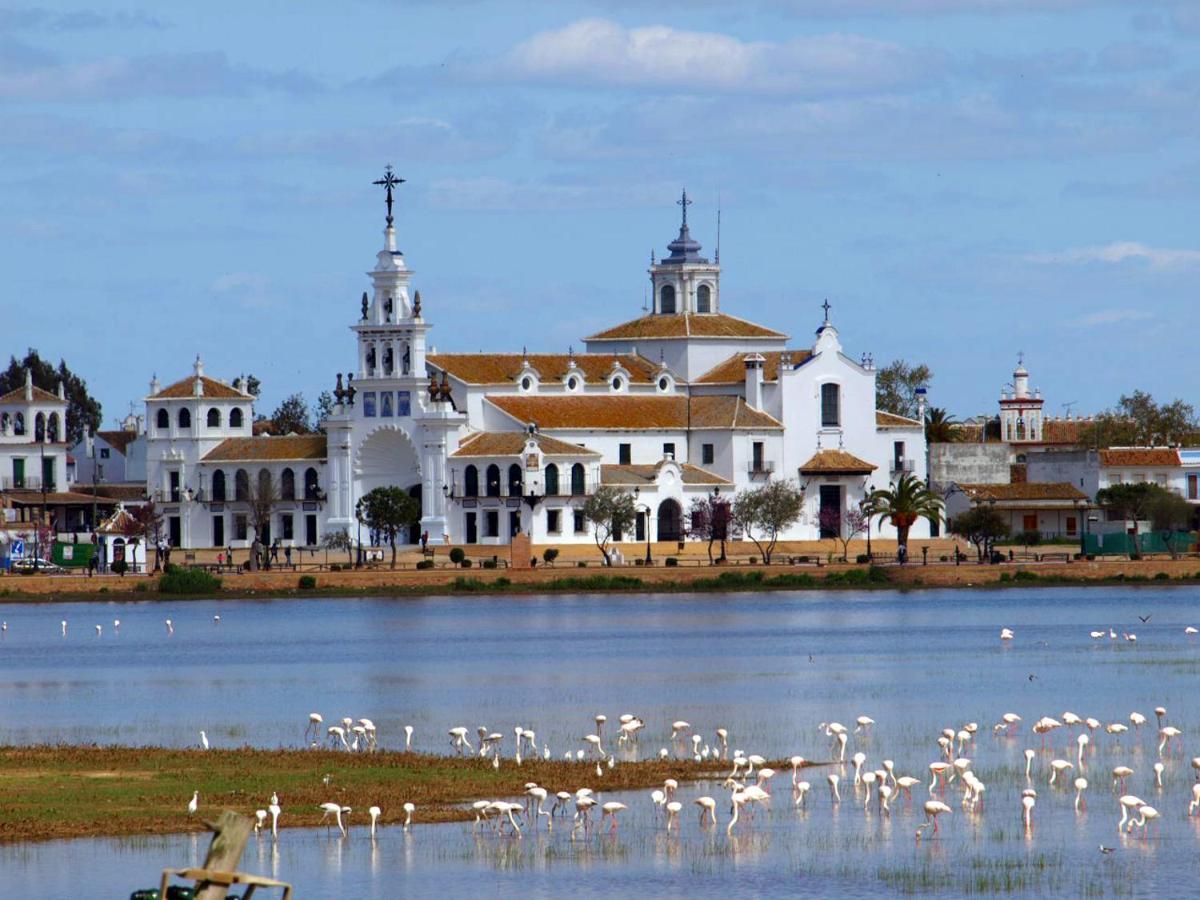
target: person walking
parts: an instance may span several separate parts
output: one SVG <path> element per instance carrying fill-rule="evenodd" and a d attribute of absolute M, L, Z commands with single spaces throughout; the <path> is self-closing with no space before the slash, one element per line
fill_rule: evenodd
<path fill-rule="evenodd" d="M 289 545 L 284 548 L 285 561 L 288 568 L 292 567 L 292 547 Z"/>

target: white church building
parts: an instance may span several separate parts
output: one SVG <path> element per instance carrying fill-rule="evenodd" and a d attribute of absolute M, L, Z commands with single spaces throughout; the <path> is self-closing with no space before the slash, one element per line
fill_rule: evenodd
<path fill-rule="evenodd" d="M 356 322 L 351 323 L 356 353 L 351 371 L 338 375 L 334 411 L 325 422 L 326 435 L 254 436 L 253 398 L 238 381 L 230 384 L 207 376 L 198 357 L 191 374 L 164 388 L 155 381 L 146 400 L 147 486 L 163 510 L 170 543 L 186 547 L 245 546 L 255 538 L 248 500 L 258 479 L 270 476 L 279 494 L 263 542 L 315 547 L 333 529 L 359 536 L 356 503 L 375 486 L 399 486 L 420 500 L 421 516 L 408 531 L 411 543 L 426 531 L 431 543 L 502 545 L 521 532 L 537 543 L 592 542 L 592 535 L 579 509 L 598 485 L 618 485 L 636 494 L 637 527 L 620 537 L 623 541 L 681 540 L 691 499 L 718 491 L 727 498 L 773 479 L 792 479 L 805 490 L 805 514 L 785 539 L 816 539 L 831 521 L 904 472 L 925 479 L 925 440 L 922 422 L 876 411 L 874 363 L 846 355 L 826 304 L 813 340 L 789 349 L 788 334 L 731 315 L 723 309 L 719 261 L 706 259 L 688 230 L 686 193 L 679 235 L 649 270 L 654 305 L 646 314 L 583 338 L 584 352 L 430 353 L 427 338 L 430 328 L 405 258 L 397 248 L 388 171 L 388 221 Z M 929 523 L 920 523 L 913 537 L 928 536 Z M 895 536 L 885 523 L 880 537 Z"/>

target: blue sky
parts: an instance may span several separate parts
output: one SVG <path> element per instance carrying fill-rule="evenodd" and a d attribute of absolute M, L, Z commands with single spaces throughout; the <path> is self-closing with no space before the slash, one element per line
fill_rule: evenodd
<path fill-rule="evenodd" d="M 848 352 L 931 364 L 931 400 L 963 417 L 990 410 L 1021 349 L 1052 414 L 1103 409 L 1134 387 L 1195 400 L 1200 178 L 1200 4 L 1165 0 L 717 0 L 489 2 L 485 1 L 216 3 L 21 7 L 0 11 L 0 330 L 4 351 L 64 356 L 101 397 L 108 422 L 144 395 L 149 377 L 181 378 L 197 351 L 220 377 L 253 371 L 263 380 L 265 412 L 294 389 L 312 398 L 355 360 L 350 324 L 381 238 L 383 208 L 373 181 L 388 162 L 404 177 L 396 223 L 439 350 L 563 350 L 594 329 L 640 314 L 649 255 L 675 236 L 680 187 L 691 194 L 693 234 L 712 251 L 717 197 L 722 203 L 723 310 L 785 330 L 806 347 L 828 296 Z"/>

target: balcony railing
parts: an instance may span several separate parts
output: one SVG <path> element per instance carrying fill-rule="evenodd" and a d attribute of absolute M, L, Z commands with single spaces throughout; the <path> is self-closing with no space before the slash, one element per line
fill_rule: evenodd
<path fill-rule="evenodd" d="M 890 472 L 893 474 L 914 474 L 914 461 L 910 459 L 893 459 L 890 465 Z"/>
<path fill-rule="evenodd" d="M 530 488 L 523 485 L 511 485 L 505 484 L 489 486 L 481 484 L 471 492 L 467 492 L 463 481 L 454 481 L 452 495 L 454 500 L 469 499 L 502 499 L 524 497 L 530 492 Z M 585 480 L 582 485 L 576 485 L 577 490 L 572 490 L 572 485 L 569 478 L 560 481 L 557 490 L 547 494 L 544 485 L 536 485 L 531 489 L 539 499 L 546 496 L 562 498 L 574 496 L 586 496 L 594 492 L 598 483 L 590 479 Z"/>
<path fill-rule="evenodd" d="M 751 476 L 768 475 L 775 471 L 775 463 L 771 460 L 763 460 L 752 460 L 747 463 L 747 471 Z"/>
<path fill-rule="evenodd" d="M 2 476 L 0 480 L 0 489 L 9 490 L 33 490 L 40 491 L 43 487 L 43 480 L 36 476 L 26 476 L 19 480 L 9 476 Z M 56 491 L 56 480 L 45 480 L 45 491 Z"/>

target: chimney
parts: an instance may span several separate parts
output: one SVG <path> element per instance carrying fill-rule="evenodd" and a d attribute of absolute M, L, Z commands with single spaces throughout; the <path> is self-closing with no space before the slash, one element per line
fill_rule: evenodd
<path fill-rule="evenodd" d="M 923 423 L 925 419 L 926 405 L 926 399 L 927 389 L 924 387 L 920 387 L 915 390 L 917 405 L 917 419 Z"/>
<path fill-rule="evenodd" d="M 25 372 L 24 397 L 27 402 L 31 402 L 33 398 L 32 389 L 33 388 L 31 370 L 27 368 Z"/>
<path fill-rule="evenodd" d="M 86 456 L 94 460 L 95 456 L 94 435 L 90 424 L 85 431 L 85 440 Z"/>
<path fill-rule="evenodd" d="M 156 374 L 153 374 L 149 386 L 151 396 L 158 394 L 160 390 L 160 384 Z"/>
<path fill-rule="evenodd" d="M 64 383 L 60 380 L 57 386 L 57 395 L 60 400 L 66 400 Z"/>
<path fill-rule="evenodd" d="M 763 381 L 764 373 L 763 369 L 765 360 L 762 355 L 755 353 L 744 358 L 745 372 L 745 401 L 750 408 L 761 411 L 762 407 Z"/>

